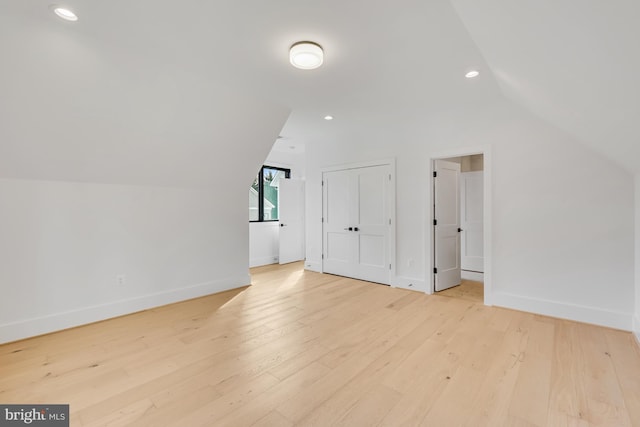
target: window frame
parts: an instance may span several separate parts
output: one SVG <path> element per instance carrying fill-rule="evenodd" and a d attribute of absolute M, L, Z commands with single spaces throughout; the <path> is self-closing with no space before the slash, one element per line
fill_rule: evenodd
<path fill-rule="evenodd" d="M 271 222 L 279 222 L 279 218 L 266 220 L 264 218 L 264 172 L 265 168 L 270 169 L 282 171 L 285 173 L 285 179 L 290 179 L 291 169 L 282 167 L 263 165 L 257 175 L 258 181 L 258 220 L 249 220 L 250 223 Z"/>

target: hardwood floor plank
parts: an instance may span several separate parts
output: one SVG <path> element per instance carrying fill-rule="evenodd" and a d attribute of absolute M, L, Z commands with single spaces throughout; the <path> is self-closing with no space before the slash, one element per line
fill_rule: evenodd
<path fill-rule="evenodd" d="M 609 355 L 613 363 L 616 373 L 617 378 L 621 388 L 626 408 L 632 425 L 635 426 L 640 425 L 640 352 L 635 342 L 635 338 L 630 334 L 618 331 L 605 330 L 605 337 L 609 350 Z"/>
<path fill-rule="evenodd" d="M 461 284 L 437 293 L 437 295 L 455 298 L 478 303 L 483 303 L 484 299 L 484 287 L 483 283 L 469 280 L 462 280 Z"/>
<path fill-rule="evenodd" d="M 264 417 L 257 421 L 256 423 L 252 424 L 252 427 L 284 427 L 293 426 L 294 424 L 277 411 L 272 411 Z"/>
<path fill-rule="evenodd" d="M 153 408 L 153 403 L 148 399 L 143 399 L 141 400 L 127 405 L 116 410 L 101 418 L 96 419 L 90 422 L 84 422 L 81 424 L 85 427 L 96 427 L 118 425 L 128 425 L 135 424 L 146 413 Z M 72 419 L 70 425 L 74 426 L 76 425 L 75 420 Z"/>
<path fill-rule="evenodd" d="M 330 371 L 327 367 L 318 363 L 314 362 L 262 393 L 256 396 L 241 407 L 237 408 L 227 416 L 220 418 L 217 424 L 221 425 L 238 426 L 251 425 L 267 415 L 281 405 L 294 405 L 292 401 L 295 397 L 305 393 L 310 386 L 320 379 L 327 376 Z"/>
<path fill-rule="evenodd" d="M 556 327 L 554 343 L 554 355 L 552 361 L 552 379 L 548 410 L 548 423 L 552 425 L 564 425 L 578 421 L 590 424 L 586 417 L 589 413 L 584 383 L 584 375 L 583 350 L 577 338 L 578 323 L 559 321 Z"/>
<path fill-rule="evenodd" d="M 252 286 L 158 308 L 102 322 L 0 346 L 0 400 L 4 403 L 70 403 L 72 426 L 218 426 L 365 425 L 402 426 L 433 425 L 510 426 L 640 426 L 640 352 L 630 333 L 483 305 L 477 287 L 430 295 L 302 270 L 302 263 L 252 269 Z"/>
<path fill-rule="evenodd" d="M 549 403 L 551 383 L 553 344 L 555 329 L 553 324 L 539 321 L 535 316 L 527 315 L 528 341 L 520 359 L 520 368 L 509 402 L 509 415 L 520 420 L 521 423 L 526 421 L 530 425 L 547 426 L 547 407 Z"/>
<path fill-rule="evenodd" d="M 180 418 L 180 424 L 186 426 L 206 426 L 215 425 L 222 418 L 246 404 L 250 400 L 277 385 L 280 381 L 268 372 L 255 377 L 250 383 L 246 383 L 238 384 L 234 389 L 230 389 L 226 392 L 200 408 Z"/>

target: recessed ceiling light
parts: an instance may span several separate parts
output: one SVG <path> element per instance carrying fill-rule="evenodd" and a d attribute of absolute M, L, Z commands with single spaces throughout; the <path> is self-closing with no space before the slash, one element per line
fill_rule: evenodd
<path fill-rule="evenodd" d="M 474 78 L 478 76 L 480 74 L 479 71 L 475 70 L 468 71 L 465 75 L 466 78 Z"/>
<path fill-rule="evenodd" d="M 330 115 L 328 115 L 323 118 L 328 121 L 333 120 L 334 117 Z"/>
<path fill-rule="evenodd" d="M 52 8 L 55 14 L 59 17 L 68 21 L 77 21 L 78 19 L 77 15 L 72 11 L 69 9 L 65 7 L 54 5 Z"/>
<path fill-rule="evenodd" d="M 292 45 L 290 49 L 290 63 L 296 68 L 308 70 L 320 67 L 323 63 L 323 50 L 321 46 L 313 42 L 299 42 Z"/>

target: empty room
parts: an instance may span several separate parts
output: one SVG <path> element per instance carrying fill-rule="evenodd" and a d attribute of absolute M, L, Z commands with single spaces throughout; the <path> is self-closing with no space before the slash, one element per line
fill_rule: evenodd
<path fill-rule="evenodd" d="M 637 80 L 640 2 L 583 0 L 523 2 L 454 0 L 344 1 L 47 1 L 3 0 L 0 9 L 0 426 L 119 426 L 640 426 L 640 85 Z"/>

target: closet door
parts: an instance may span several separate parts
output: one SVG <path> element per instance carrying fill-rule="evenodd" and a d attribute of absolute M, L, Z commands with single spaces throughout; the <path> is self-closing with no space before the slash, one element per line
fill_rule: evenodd
<path fill-rule="evenodd" d="M 390 167 L 385 165 L 326 172 L 323 175 L 323 272 L 330 273 L 385 284 L 389 283 L 390 264 L 389 260 L 390 200 L 389 194 L 390 182 Z"/>
<path fill-rule="evenodd" d="M 352 219 L 352 195 L 354 191 L 351 170 L 341 170 L 323 174 L 323 272 L 345 276 L 354 277 L 355 253 L 354 225 Z"/>

